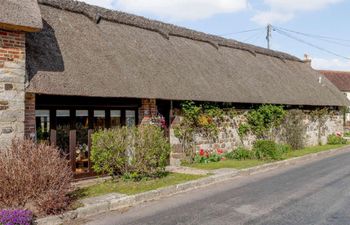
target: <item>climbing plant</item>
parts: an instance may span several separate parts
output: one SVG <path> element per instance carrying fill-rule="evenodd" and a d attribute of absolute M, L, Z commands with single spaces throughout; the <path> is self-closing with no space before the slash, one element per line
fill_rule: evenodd
<path fill-rule="evenodd" d="M 304 122 L 305 117 L 305 113 L 301 110 L 297 109 L 292 109 L 287 112 L 284 120 L 282 125 L 283 129 L 283 136 L 285 140 L 286 144 L 290 145 L 294 150 L 298 149 L 302 149 L 304 146 L 305 139 L 306 133 L 306 126 Z"/>
<path fill-rule="evenodd" d="M 179 139 L 187 156 L 193 158 L 194 154 L 195 136 L 196 134 L 200 134 L 213 141 L 216 140 L 221 126 L 225 116 L 233 117 L 236 115 L 233 108 L 229 108 L 225 109 L 220 108 L 218 104 L 212 103 L 196 103 L 192 101 L 186 101 L 181 104 L 182 118 L 178 125 L 175 126 L 174 131 L 175 136 Z"/>
<path fill-rule="evenodd" d="M 240 124 L 239 131 L 239 135 L 244 135 L 251 131 L 255 135 L 256 135 L 258 139 L 272 139 L 273 132 L 275 128 L 279 127 L 285 116 L 287 112 L 283 108 L 283 106 L 269 105 L 263 105 L 256 109 L 252 109 L 247 115 L 247 123 Z"/>

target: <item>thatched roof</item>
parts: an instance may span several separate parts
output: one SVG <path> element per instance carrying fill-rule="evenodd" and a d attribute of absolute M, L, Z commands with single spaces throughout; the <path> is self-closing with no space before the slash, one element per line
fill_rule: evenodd
<path fill-rule="evenodd" d="M 40 10 L 38 5 L 37 0 L 1 0 L 0 7 L 0 29 L 18 30 L 23 31 L 33 32 L 38 31 L 42 28 L 42 21 L 40 13 Z"/>
<path fill-rule="evenodd" d="M 329 80 L 340 90 L 346 92 L 350 92 L 350 71 L 336 71 L 326 70 L 322 70 L 318 72 L 320 72 Z"/>
<path fill-rule="evenodd" d="M 273 51 L 227 39 L 124 13 L 105 9 L 70 0 L 39 0 L 44 26 L 43 32 L 27 35 L 27 61 L 30 84 L 28 91 L 42 94 L 111 97 L 156 98 L 163 99 L 250 103 L 268 103 L 302 105 L 345 105 L 349 103 L 335 86 L 325 79 L 323 83 L 318 82 L 320 74 L 296 57 L 284 53 Z"/>

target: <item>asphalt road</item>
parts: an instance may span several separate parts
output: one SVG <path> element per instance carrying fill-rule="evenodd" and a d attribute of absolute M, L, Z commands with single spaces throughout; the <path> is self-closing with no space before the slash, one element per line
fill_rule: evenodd
<path fill-rule="evenodd" d="M 143 204 L 124 212 L 113 212 L 101 215 L 83 223 L 93 225 L 180 225 L 220 225 L 253 224 L 284 225 L 293 224 L 304 225 L 322 224 L 336 225 L 341 224 L 350 225 L 350 152 L 306 164 L 276 170 L 247 177 L 242 177 L 226 182 L 174 196 L 157 201 Z"/>

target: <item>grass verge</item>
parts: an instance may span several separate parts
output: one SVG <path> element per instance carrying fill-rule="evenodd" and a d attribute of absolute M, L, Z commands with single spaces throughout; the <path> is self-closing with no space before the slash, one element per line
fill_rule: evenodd
<path fill-rule="evenodd" d="M 200 175 L 189 175 L 185 174 L 169 173 L 168 175 L 162 178 L 157 179 L 143 180 L 138 182 L 130 181 L 119 180 L 115 181 L 111 180 L 95 185 L 89 187 L 83 188 L 76 190 L 73 194 L 77 199 L 81 199 L 90 197 L 94 197 L 111 193 L 115 192 L 130 195 L 145 192 L 172 185 L 174 185 L 201 178 L 206 176 Z"/>
<path fill-rule="evenodd" d="M 205 164 L 194 164 L 188 165 L 188 166 L 200 169 L 209 170 L 213 170 L 217 169 L 226 168 L 243 169 L 257 166 L 268 163 L 273 161 L 266 161 L 251 159 L 249 160 L 227 160 L 218 162 L 214 162 Z M 289 159 L 291 158 L 303 156 L 309 154 L 325 151 L 342 147 L 347 145 L 349 144 L 343 144 L 341 145 L 327 145 L 311 147 L 306 148 L 289 152 L 283 155 L 281 160 Z"/>

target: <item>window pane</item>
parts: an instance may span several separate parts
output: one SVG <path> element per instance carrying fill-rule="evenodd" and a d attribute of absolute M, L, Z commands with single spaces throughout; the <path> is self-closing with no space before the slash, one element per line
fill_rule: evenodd
<path fill-rule="evenodd" d="M 111 128 L 116 128 L 121 126 L 121 111 L 119 110 L 111 110 Z"/>
<path fill-rule="evenodd" d="M 56 110 L 56 114 L 57 132 L 57 145 L 61 150 L 63 153 L 68 155 L 69 151 L 69 140 L 70 120 L 70 111 L 68 110 Z"/>
<path fill-rule="evenodd" d="M 104 129 L 105 127 L 105 111 L 103 110 L 94 110 L 94 129 L 98 130 L 99 129 Z"/>
<path fill-rule="evenodd" d="M 50 135 L 50 111 L 48 110 L 36 110 L 36 137 L 38 141 L 38 142 L 42 142 L 49 141 Z"/>
<path fill-rule="evenodd" d="M 88 162 L 89 164 L 88 134 L 89 127 L 88 110 L 77 110 L 76 113 L 76 128 L 77 134 L 76 139 L 77 137 L 76 156 L 76 173 L 85 173 L 89 172 L 89 167 Z"/>
<path fill-rule="evenodd" d="M 135 126 L 136 124 L 136 114 L 135 110 L 126 110 L 126 126 Z"/>

